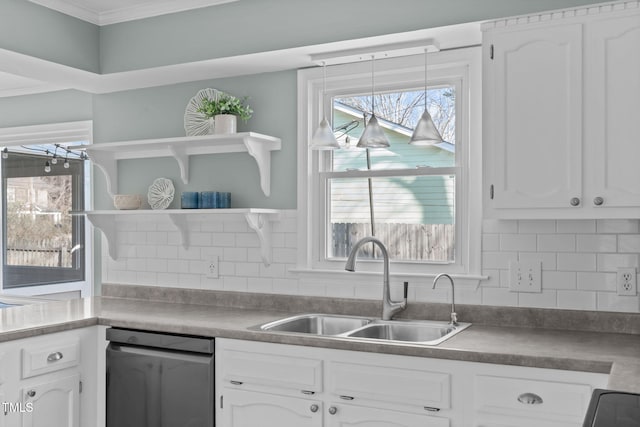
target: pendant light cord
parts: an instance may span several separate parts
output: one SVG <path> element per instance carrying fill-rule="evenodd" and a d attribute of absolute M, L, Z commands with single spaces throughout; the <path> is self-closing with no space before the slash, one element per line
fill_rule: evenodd
<path fill-rule="evenodd" d="M 427 60 L 428 48 L 425 48 L 425 55 L 424 62 L 425 60 L 424 75 L 424 101 L 425 111 L 427 111 Z"/>
<path fill-rule="evenodd" d="M 371 60 L 372 67 L 372 77 L 371 75 L 372 83 L 372 115 L 375 115 L 375 95 L 374 97 L 375 91 L 375 82 L 374 78 L 375 74 L 375 66 L 374 68 L 375 60 L 375 55 L 371 55 L 372 61 Z"/>

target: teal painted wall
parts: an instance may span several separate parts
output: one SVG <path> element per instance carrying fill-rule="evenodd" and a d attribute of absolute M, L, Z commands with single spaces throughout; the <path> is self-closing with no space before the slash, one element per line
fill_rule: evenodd
<path fill-rule="evenodd" d="M 102 71 L 105 73 L 272 50 L 411 31 L 447 25 L 479 21 L 558 8 L 597 3 L 597 0 L 397 0 L 393 1 L 383 0 L 242 0 L 237 2 L 136 21 L 105 26 L 101 29 L 100 48 Z"/>
<path fill-rule="evenodd" d="M 39 58 L 88 71 L 100 72 L 99 55 L 99 28 L 94 25 L 43 7 L 25 0 L 1 0 L 0 5 L 0 48 Z"/>
<path fill-rule="evenodd" d="M 64 90 L 49 93 L 0 98 L 0 127 L 8 127 L 65 122 L 88 120 L 93 119 L 92 102 L 92 95 L 74 90 Z"/>

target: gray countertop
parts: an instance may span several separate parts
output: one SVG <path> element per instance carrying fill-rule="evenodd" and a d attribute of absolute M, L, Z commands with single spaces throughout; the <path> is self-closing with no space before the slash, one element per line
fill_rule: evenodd
<path fill-rule="evenodd" d="M 87 299 L 51 302 L 46 304 L 28 305 L 0 310 L 0 342 L 99 324 L 122 327 L 289 344 L 466 361 L 604 373 L 610 374 L 609 389 L 640 393 L 640 335 L 498 326 L 475 324 L 437 346 L 405 344 L 376 343 L 339 338 L 275 333 L 247 330 L 248 327 L 278 319 L 294 313 L 277 310 L 151 301 L 123 298 L 96 297 Z"/>

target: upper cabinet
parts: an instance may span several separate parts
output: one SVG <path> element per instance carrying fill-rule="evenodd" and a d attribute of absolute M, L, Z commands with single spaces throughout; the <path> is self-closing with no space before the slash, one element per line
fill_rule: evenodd
<path fill-rule="evenodd" d="M 494 21 L 483 25 L 484 66 L 483 147 L 485 216 L 497 218 L 624 218 L 640 216 L 640 169 L 635 165 L 640 157 L 640 121 L 632 119 L 640 110 L 640 31 L 640 10 L 636 1 Z"/>

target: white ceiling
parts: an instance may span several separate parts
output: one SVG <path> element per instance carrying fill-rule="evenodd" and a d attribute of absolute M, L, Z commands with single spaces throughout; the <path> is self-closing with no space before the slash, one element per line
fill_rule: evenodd
<path fill-rule="evenodd" d="M 156 16 L 237 1 L 239 0 L 29 0 L 29 1 L 94 24 L 99 25 L 106 25 Z"/>

